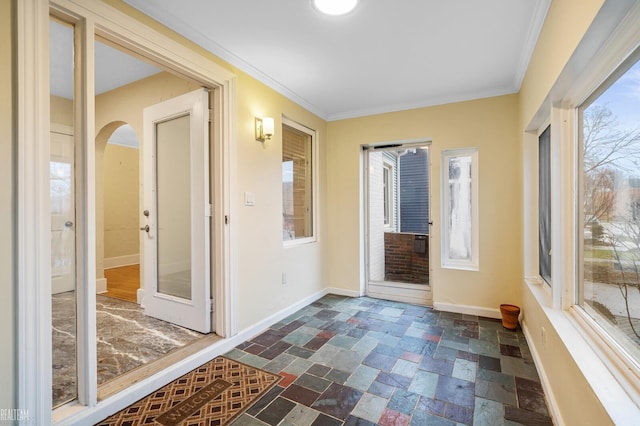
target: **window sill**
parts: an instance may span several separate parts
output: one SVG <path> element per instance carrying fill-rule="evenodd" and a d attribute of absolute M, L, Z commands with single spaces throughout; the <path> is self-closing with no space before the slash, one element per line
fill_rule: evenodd
<path fill-rule="evenodd" d="M 575 308 L 568 311 L 553 308 L 551 302 L 551 296 L 537 280 L 527 278 L 525 281 L 529 290 L 537 301 L 549 322 L 565 346 L 576 365 L 614 424 L 619 425 L 636 425 L 640 414 L 640 408 L 636 401 L 640 401 L 640 393 L 637 388 L 638 384 L 631 385 L 620 380 L 612 370 L 611 359 L 603 357 L 597 342 L 601 338 L 581 324 L 582 320 L 576 317 Z"/>

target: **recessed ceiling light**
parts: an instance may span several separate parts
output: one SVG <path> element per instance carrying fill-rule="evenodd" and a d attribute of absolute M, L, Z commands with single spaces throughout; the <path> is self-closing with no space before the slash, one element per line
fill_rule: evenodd
<path fill-rule="evenodd" d="M 357 0 L 312 0 L 314 7 L 319 11 L 325 14 L 334 16 L 343 15 L 348 13 L 354 9 L 357 3 Z"/>

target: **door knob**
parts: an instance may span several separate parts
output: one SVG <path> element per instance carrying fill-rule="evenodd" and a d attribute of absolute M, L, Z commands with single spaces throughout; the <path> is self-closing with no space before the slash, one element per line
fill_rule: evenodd
<path fill-rule="evenodd" d="M 71 221 L 66 221 L 64 225 L 66 226 L 64 227 L 71 228 L 73 226 L 73 222 Z"/>
<path fill-rule="evenodd" d="M 141 231 L 144 231 L 148 233 L 150 229 L 149 225 L 147 225 L 145 226 L 140 228 Z"/>

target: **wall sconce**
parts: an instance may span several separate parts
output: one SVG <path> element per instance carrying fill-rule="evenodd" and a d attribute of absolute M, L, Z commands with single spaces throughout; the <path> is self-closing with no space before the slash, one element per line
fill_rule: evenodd
<path fill-rule="evenodd" d="M 255 137 L 257 141 L 265 142 L 265 140 L 269 140 L 274 133 L 274 119 L 270 117 L 265 117 L 261 118 L 255 117 Z"/>

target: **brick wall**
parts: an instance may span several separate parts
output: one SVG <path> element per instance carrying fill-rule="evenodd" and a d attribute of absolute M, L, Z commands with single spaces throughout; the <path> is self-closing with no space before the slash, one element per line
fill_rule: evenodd
<path fill-rule="evenodd" d="M 428 236 L 424 234 L 402 233 L 387 232 L 385 235 L 385 280 L 390 281 L 411 283 L 418 284 L 429 284 L 429 241 Z"/>

